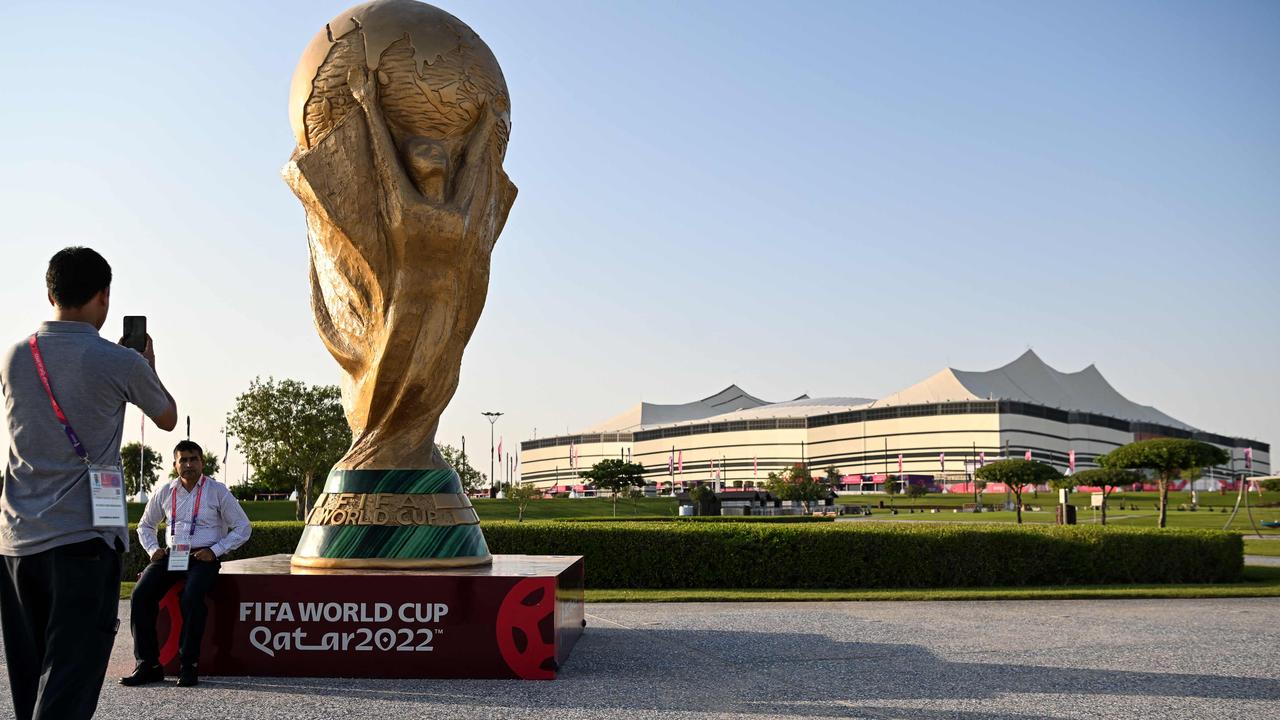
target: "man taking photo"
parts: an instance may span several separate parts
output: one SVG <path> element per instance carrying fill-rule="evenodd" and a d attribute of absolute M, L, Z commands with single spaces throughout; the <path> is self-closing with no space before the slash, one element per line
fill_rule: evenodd
<path fill-rule="evenodd" d="M 141 354 L 99 337 L 109 311 L 112 270 L 103 257 L 89 248 L 69 247 L 53 255 L 45 278 L 55 320 L 43 323 L 36 333 L 7 349 L 0 358 L 0 376 L 10 448 L 0 499 L 0 622 L 16 718 L 89 718 L 94 713 L 116 632 L 122 554 L 127 547 L 120 450 L 126 403 L 135 404 L 163 430 L 173 430 L 178 418 L 176 404 L 157 377 L 150 336 Z"/>
<path fill-rule="evenodd" d="M 203 474 L 203 450 L 194 442 L 185 439 L 174 448 L 174 463 L 178 478 L 150 498 L 137 529 L 139 541 L 152 560 L 139 579 L 131 598 L 131 626 L 137 663 L 135 671 L 120 680 L 122 685 L 135 686 L 164 680 L 164 670 L 160 663 L 156 624 L 160 602 L 171 587 L 179 582 L 186 582 L 181 594 L 180 607 L 183 621 L 179 648 L 181 664 L 178 685 L 184 687 L 198 685 L 198 663 L 207 614 L 205 598 L 217 578 L 222 556 L 244 544 L 250 537 L 250 523 L 242 508 L 226 486 Z M 157 535 L 157 524 L 166 522 L 167 547 L 160 547 Z"/>

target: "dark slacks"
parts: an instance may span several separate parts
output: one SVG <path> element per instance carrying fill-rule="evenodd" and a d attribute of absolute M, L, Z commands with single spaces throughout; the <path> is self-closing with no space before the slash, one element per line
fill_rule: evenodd
<path fill-rule="evenodd" d="M 117 628 L 122 553 L 96 538 L 24 557 L 4 556 L 0 580 L 0 610 L 9 680 L 16 717 L 20 720 L 89 719 L 95 712 Z"/>
<path fill-rule="evenodd" d="M 134 657 L 140 663 L 159 664 L 159 650 L 156 627 L 159 605 L 165 594 L 178 582 L 185 581 L 180 600 L 183 625 L 180 637 L 180 658 L 183 665 L 195 665 L 199 660 L 201 641 L 205 630 L 207 615 L 206 596 L 216 580 L 221 565 L 221 561 L 203 562 L 192 558 L 189 562 L 188 571 L 172 572 L 167 569 L 167 558 L 150 563 L 144 570 L 134 590 L 131 600 L 131 629 L 134 642 Z"/>

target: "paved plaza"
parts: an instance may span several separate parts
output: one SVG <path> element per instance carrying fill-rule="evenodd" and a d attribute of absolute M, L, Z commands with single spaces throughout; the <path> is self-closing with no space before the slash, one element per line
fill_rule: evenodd
<path fill-rule="evenodd" d="M 554 682 L 210 678 L 191 691 L 168 684 L 128 690 L 114 680 L 132 667 L 127 631 L 119 637 L 97 717 L 127 720 L 153 715 L 210 720 L 221 718 L 703 718 L 736 717 L 1016 720 L 1039 718 L 1151 717 L 1200 719 L 1273 717 L 1280 700 L 1280 635 L 1275 620 L 1280 599 L 1203 600 L 640 604 L 588 604 L 588 628 L 559 679 Z M 0 716 L 11 713 L 6 684 Z"/>

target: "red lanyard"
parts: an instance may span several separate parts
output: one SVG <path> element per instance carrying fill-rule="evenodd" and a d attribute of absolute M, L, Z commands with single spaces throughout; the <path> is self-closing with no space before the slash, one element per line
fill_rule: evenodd
<path fill-rule="evenodd" d="M 192 514 L 191 520 L 192 534 L 194 534 L 195 525 L 200 509 L 200 502 L 203 490 L 204 482 L 203 476 L 198 482 Z M 171 507 L 170 522 L 176 522 L 177 498 L 177 492 L 181 482 L 176 480 L 171 490 Z"/>
<path fill-rule="evenodd" d="M 28 343 L 36 368 L 38 375 L 50 401 L 57 420 L 63 427 L 66 435 L 78 457 L 86 464 L 90 463 L 87 451 L 71 426 L 66 416 L 53 395 L 46 368 L 38 346 L 37 336 L 34 334 L 29 338 Z"/>

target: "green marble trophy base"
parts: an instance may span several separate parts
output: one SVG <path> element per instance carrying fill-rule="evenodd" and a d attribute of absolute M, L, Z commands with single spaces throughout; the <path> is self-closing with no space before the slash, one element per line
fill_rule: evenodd
<path fill-rule="evenodd" d="M 295 566 L 318 568 L 380 568 L 393 569 L 461 567 L 489 564 L 492 559 L 474 510 L 455 471 L 447 469 L 332 470 L 322 493 L 307 518 L 307 524 L 291 562 Z"/>

